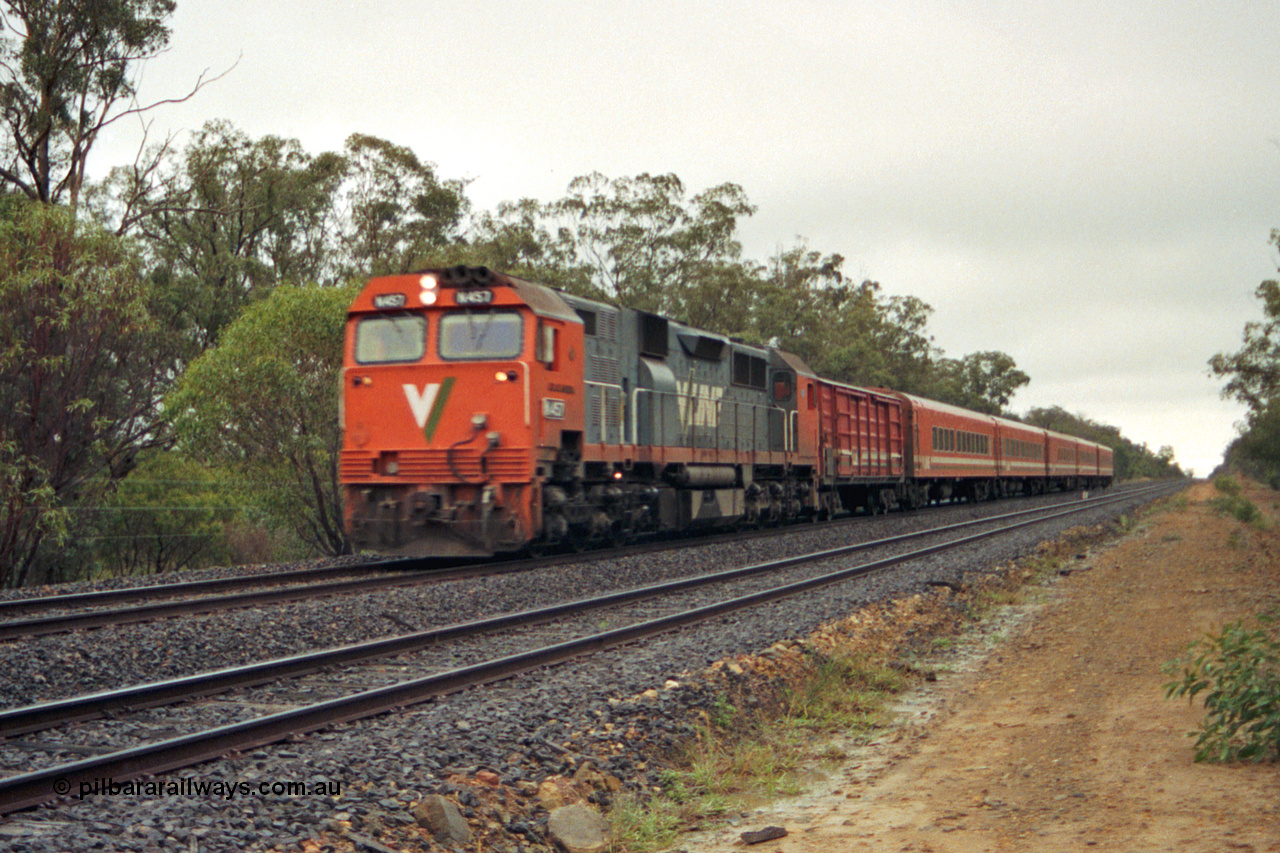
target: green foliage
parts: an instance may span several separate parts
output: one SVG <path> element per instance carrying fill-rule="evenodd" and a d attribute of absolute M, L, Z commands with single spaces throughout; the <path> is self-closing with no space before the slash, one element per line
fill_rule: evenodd
<path fill-rule="evenodd" d="M 1257 480 L 1269 484 L 1275 489 L 1280 483 L 1280 401 L 1271 401 L 1258 411 L 1250 411 L 1246 416 L 1241 433 L 1226 450 L 1225 460 L 1228 465 Z"/>
<path fill-rule="evenodd" d="M 627 793 L 618 797 L 608 812 L 614 838 L 625 841 L 625 849 L 634 853 L 646 853 L 668 849 L 674 844 L 685 821 L 679 807 L 680 801 L 674 797 L 667 800 L 659 799 L 646 801 L 635 795 Z"/>
<path fill-rule="evenodd" d="M 223 328 L 249 303 L 263 297 L 279 284 L 322 280 L 331 273 L 337 248 L 327 244 L 334 195 L 347 169 L 344 159 L 331 153 L 314 158 L 304 152 L 297 141 L 268 136 L 253 140 L 224 121 L 207 123 L 180 154 L 157 150 L 155 169 L 117 168 L 92 197 L 97 214 L 120 231 L 139 234 L 150 250 L 151 274 L 172 314 L 172 324 L 185 330 L 191 357 L 215 343 Z"/>
<path fill-rule="evenodd" d="M 1263 302 L 1264 320 L 1247 322 L 1243 332 L 1244 344 L 1237 353 L 1215 355 L 1208 361 L 1212 373 L 1227 380 L 1222 392 L 1223 396 L 1236 399 L 1248 406 L 1252 413 L 1259 414 L 1270 407 L 1280 391 L 1280 282 L 1269 280 L 1261 283 L 1254 294 Z M 1272 230 L 1271 243 L 1280 248 L 1280 231 Z"/>
<path fill-rule="evenodd" d="M 206 123 L 180 154 L 162 146 L 151 153 L 149 168 L 119 167 L 90 195 L 96 215 L 120 231 L 142 235 L 151 251 L 153 278 L 171 294 L 176 321 L 187 329 L 196 354 L 216 342 L 221 331 L 246 306 L 281 284 L 334 283 L 420 268 L 445 253 L 459 239 L 458 230 L 468 206 L 462 181 L 440 181 L 432 165 L 421 160 L 409 149 L 371 136 L 352 134 L 341 153 L 307 154 L 296 140 L 267 136 L 254 140 L 224 121 Z"/>
<path fill-rule="evenodd" d="M 1214 479 L 1214 487 L 1220 494 L 1209 500 L 1209 505 L 1219 513 L 1233 517 L 1244 523 L 1262 526 L 1263 518 L 1260 510 L 1255 504 L 1243 495 L 1240 483 L 1231 475 L 1221 475 Z"/>
<path fill-rule="evenodd" d="M 1225 462 L 1262 481 L 1280 488 L 1280 282 L 1268 279 L 1259 285 L 1254 293 L 1262 303 L 1263 320 L 1245 323 L 1242 348 L 1234 353 L 1217 353 L 1209 361 L 1210 373 L 1225 380 L 1222 396 L 1240 401 L 1249 408 L 1240 436 L 1227 450 Z M 1280 247 L 1280 230 L 1272 230 L 1271 245 Z"/>
<path fill-rule="evenodd" d="M 1196 737 L 1196 760 L 1216 762 L 1280 757 L 1280 638 L 1277 634 L 1275 614 L 1260 616 L 1258 627 L 1248 628 L 1241 622 L 1232 623 L 1192 645 L 1185 656 L 1165 665 L 1165 672 L 1178 678 L 1165 685 L 1167 698 L 1187 696 L 1190 701 L 1202 693 L 1207 714 L 1201 729 L 1190 733 Z"/>
<path fill-rule="evenodd" d="M 659 850 L 671 846 L 681 825 L 741 809 L 745 799 L 761 796 L 795 795 L 802 789 L 796 773 L 808 757 L 814 757 L 813 736 L 832 733 L 857 734 L 877 725 L 888 697 L 907 688 L 909 678 L 900 671 L 860 658 L 814 656 L 794 673 L 782 691 L 781 701 L 764 703 L 761 711 L 745 713 L 725 697 L 717 698 L 696 741 L 687 746 L 686 767 L 665 771 L 661 777 L 662 793 L 644 800 L 629 796 L 610 812 L 616 835 L 625 850 Z M 837 747 L 827 746 L 817 757 L 836 760 L 844 755 Z"/>
<path fill-rule="evenodd" d="M 15 586 L 45 581 L 43 574 L 31 571 L 42 544 L 58 545 L 67 538 L 70 506 L 95 503 L 111 481 L 121 478 L 132 466 L 135 453 L 155 440 L 155 402 L 166 386 L 173 363 L 167 336 L 151 313 L 151 291 L 137 272 L 139 260 L 128 244 L 94 226 L 76 222 L 69 210 L 39 203 L 18 203 L 0 223 L 0 377 L 0 528 L 0 585 Z"/>
<path fill-rule="evenodd" d="M 1227 496 L 1235 497 L 1242 494 L 1242 488 L 1239 482 L 1233 477 L 1229 475 L 1220 475 L 1214 479 L 1213 484 L 1216 490 Z"/>
<path fill-rule="evenodd" d="M 500 202 L 493 211 L 482 211 L 476 214 L 465 239 L 436 253 L 434 257 L 442 267 L 460 264 L 478 264 L 588 298 L 608 299 L 594 282 L 589 268 L 576 262 L 571 241 L 552 237 L 548 217 L 549 206 L 529 197 L 512 202 Z"/>
<path fill-rule="evenodd" d="M 555 230 L 556 253 L 569 268 L 588 270 L 597 291 L 629 307 L 683 318 L 693 294 L 710 275 L 737 262 L 742 248 L 735 238 L 738 218 L 755 212 L 740 185 L 726 183 L 710 188 L 686 200 L 684 184 L 673 174 L 610 179 L 598 172 L 571 180 L 566 197 L 543 208 L 543 214 Z"/>
<path fill-rule="evenodd" d="M 176 452 L 152 452 L 140 458 L 137 468 L 114 488 L 97 513 L 95 543 L 99 562 L 110 575 L 151 574 L 222 562 L 229 558 L 225 530 L 241 514 L 243 495 L 226 473 L 215 471 Z"/>
<path fill-rule="evenodd" d="M 1237 493 L 1220 495 L 1211 499 L 1208 504 L 1221 514 L 1231 516 L 1246 524 L 1260 524 L 1262 520 L 1261 512 L 1255 504 L 1244 496 Z"/>
<path fill-rule="evenodd" d="M 430 258 L 443 251 L 458 239 L 458 229 L 468 206 L 462 181 L 440 181 L 432 164 L 420 160 L 410 149 L 368 135 L 354 134 L 347 139 L 343 154 L 345 173 L 333 210 L 341 245 L 341 275 L 359 277 L 402 273 L 425 266 Z"/>
<path fill-rule="evenodd" d="M 164 404 L 171 413 L 184 451 L 237 469 L 255 487 L 277 517 L 293 525 L 301 538 L 327 554 L 347 553 L 351 549 L 343 528 L 337 469 L 341 437 L 338 419 L 338 394 L 346 310 L 357 288 L 279 287 L 268 298 L 249 307 L 225 332 L 221 342 L 192 363 Z"/>
<path fill-rule="evenodd" d="M 932 394 L 935 399 L 977 411 L 998 415 L 1008 406 L 1017 390 L 1030 382 L 1029 375 L 1018 369 L 1012 357 L 999 351 L 986 351 L 969 354 L 958 360 L 946 359 L 939 365 L 940 385 Z"/>

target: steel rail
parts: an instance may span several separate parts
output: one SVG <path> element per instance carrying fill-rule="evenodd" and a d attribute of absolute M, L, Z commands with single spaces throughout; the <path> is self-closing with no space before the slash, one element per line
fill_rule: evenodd
<path fill-rule="evenodd" d="M 539 558 L 507 560 L 405 573 L 302 585 L 284 586 L 273 589 L 139 605 L 134 607 L 90 611 L 0 622 L 0 641 L 204 613 L 304 600 L 311 598 L 355 592 L 365 592 L 495 574 L 514 573 L 547 565 L 559 565 L 587 560 L 624 557 L 683 547 L 705 540 L 674 539 L 625 548 Z M 0 602 L 0 614 L 77 606 L 120 603 L 212 591 L 222 588 L 288 582 L 291 576 L 343 573 L 322 569 L 257 576 L 274 580 L 244 584 L 237 577 L 150 587 L 142 587 Z M 747 539 L 775 535 L 774 529 L 740 534 L 737 538 Z M 367 568 L 415 562 L 410 560 L 395 560 L 371 565 Z M 847 517 L 836 523 L 851 521 Z"/>
<path fill-rule="evenodd" d="M 479 567 L 464 567 L 413 573 L 360 578 L 247 592 L 222 596 L 186 599 L 111 610 L 98 610 L 47 617 L 0 622 L 0 641 L 152 620 L 182 615 L 190 615 L 269 604 L 283 603 L 351 592 L 366 592 L 427 583 L 438 583 L 452 579 L 474 576 Z M 520 570 L 516 563 L 506 564 L 485 564 L 486 573 Z"/>
<path fill-rule="evenodd" d="M 409 706 L 471 686 L 489 683 L 605 649 L 623 645 L 720 616 L 862 576 L 909 561 L 973 543 L 1054 518 L 1095 508 L 1098 504 L 1091 502 L 1050 516 L 1026 520 L 897 555 L 658 618 L 532 650 L 250 720 L 40 770 L 0 779 L 0 814 L 50 801 L 103 777 L 121 781 L 162 772 L 216 758 L 230 751 L 244 751 L 291 736 Z M 820 552 L 831 557 L 841 549 Z"/>
<path fill-rule="evenodd" d="M 67 609 L 134 602 L 158 598 L 205 594 L 235 588 L 303 583 L 332 576 L 379 570 L 383 568 L 399 568 L 403 564 L 417 561 L 397 559 L 349 565 L 272 572 L 259 574 L 85 592 L 3 600 L 0 604 L 0 616 L 4 616 L 59 609 Z"/>
<path fill-rule="evenodd" d="M 417 651 L 434 644 L 512 627 L 543 623 L 565 615 L 582 613 L 828 559 L 1038 513 L 1051 513 L 1035 520 L 1039 522 L 1080 510 L 1078 504 L 1065 511 L 1058 506 L 1024 510 L 984 519 L 974 519 L 934 528 L 716 572 L 664 582 L 436 628 L 176 678 L 9 709 L 0 710 L 0 738 L 30 733 L 70 723 L 99 718 L 115 711 L 140 709 L 204 696 L 306 674 L 326 668 Z M 1088 505 L 1094 508 L 1132 497 L 1133 491 L 1124 495 L 1093 499 Z"/>

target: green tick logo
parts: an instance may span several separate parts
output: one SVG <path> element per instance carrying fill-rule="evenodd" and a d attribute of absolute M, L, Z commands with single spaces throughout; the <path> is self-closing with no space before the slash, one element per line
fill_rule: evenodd
<path fill-rule="evenodd" d="M 426 384 L 420 392 L 415 384 L 403 384 L 403 388 L 410 408 L 418 426 L 422 429 L 428 442 L 432 439 L 455 381 L 455 377 L 447 377 L 440 383 Z"/>

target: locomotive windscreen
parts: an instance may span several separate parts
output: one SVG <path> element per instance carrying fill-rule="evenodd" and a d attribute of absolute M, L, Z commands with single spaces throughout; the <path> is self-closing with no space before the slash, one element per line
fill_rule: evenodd
<path fill-rule="evenodd" d="M 427 319 L 420 315 L 382 315 L 362 319 L 356 327 L 355 358 L 358 363 L 415 362 L 421 359 L 425 353 Z"/>
<path fill-rule="evenodd" d="M 441 358 L 448 360 L 473 359 L 509 359 L 519 356 L 523 349 L 523 320 L 520 314 L 512 311 L 479 311 L 467 310 L 448 313 L 441 318 L 439 330 L 439 353 Z"/>

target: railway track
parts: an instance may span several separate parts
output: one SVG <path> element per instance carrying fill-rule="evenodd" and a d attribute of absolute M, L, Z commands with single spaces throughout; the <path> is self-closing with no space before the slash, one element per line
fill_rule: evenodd
<path fill-rule="evenodd" d="M 544 557 L 455 564 L 449 562 L 400 559 L 370 563 L 360 567 L 339 566 L 110 590 L 0 601 L 0 641 L 237 609 L 288 603 L 328 596 L 362 593 L 523 571 L 609 557 L 633 556 L 688 547 L 701 539 L 680 539 L 651 542 L 605 551 L 588 551 Z M 776 528 L 718 535 L 716 542 L 736 542 L 777 535 Z M 860 515 L 822 523 L 828 525 L 863 524 L 873 520 Z M 930 510 L 953 508 L 958 505 L 944 505 Z"/>
<path fill-rule="evenodd" d="M 245 750 L 292 735 L 414 704 L 436 696 L 641 639 L 740 610 L 865 575 L 1025 527 L 1136 497 L 1131 493 L 1060 507 L 1037 508 L 943 527 L 670 582 L 403 636 L 106 693 L 0 712 L 0 736 L 34 731 L 72 719 L 83 720 L 126 707 L 156 705 L 342 665 L 394 655 L 477 634 L 532 625 L 706 586 L 764 575 L 802 565 L 827 561 L 928 536 L 956 533 L 981 525 L 999 526 L 855 566 L 849 566 L 650 618 L 640 618 L 615 630 L 599 631 L 301 707 L 19 775 L 0 780 L 0 811 L 10 811 L 50 799 L 63 789 L 77 790 L 81 780 L 108 777 L 119 780 L 181 767 L 235 750 Z"/>

